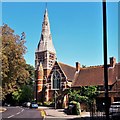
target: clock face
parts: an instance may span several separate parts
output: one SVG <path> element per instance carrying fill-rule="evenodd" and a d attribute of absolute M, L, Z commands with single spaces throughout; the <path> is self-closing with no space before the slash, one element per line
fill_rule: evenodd
<path fill-rule="evenodd" d="M 52 88 L 53 86 L 52 90 L 53 89 L 59 90 L 61 85 L 60 81 L 61 81 L 60 73 L 58 71 L 54 71 L 52 75 Z"/>

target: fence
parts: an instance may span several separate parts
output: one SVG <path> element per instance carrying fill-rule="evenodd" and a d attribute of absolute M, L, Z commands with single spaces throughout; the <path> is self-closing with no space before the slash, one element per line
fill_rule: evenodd
<path fill-rule="evenodd" d="M 97 105 L 95 104 L 91 104 L 90 109 L 90 120 L 106 120 L 106 116 L 104 111 L 106 110 L 103 108 L 102 111 L 100 111 L 97 109 Z M 113 110 L 112 114 L 109 114 L 109 120 L 120 120 L 120 112 L 118 111 L 119 112 L 115 112 L 114 113 L 115 109 L 113 106 Z M 102 107 L 102 106 L 101 105 L 101 107 Z"/>
<path fill-rule="evenodd" d="M 92 103 L 90 107 L 90 120 L 105 120 L 105 114 L 104 110 L 101 111 L 97 110 L 97 108 L 96 104 L 94 104 Z"/>

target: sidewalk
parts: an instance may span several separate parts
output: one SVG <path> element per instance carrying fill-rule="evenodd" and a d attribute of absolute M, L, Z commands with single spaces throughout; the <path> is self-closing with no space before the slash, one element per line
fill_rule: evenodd
<path fill-rule="evenodd" d="M 71 118 L 84 117 L 89 117 L 90 115 L 90 113 L 88 112 L 81 112 L 81 115 L 68 115 L 64 113 L 64 109 L 57 109 L 55 110 L 54 108 L 44 107 L 39 107 L 39 109 L 41 109 L 45 111 L 46 115 L 45 119 L 46 118 Z"/>
<path fill-rule="evenodd" d="M 3 108 L 1 105 L 0 109 L 0 113 L 6 111 L 6 108 Z"/>

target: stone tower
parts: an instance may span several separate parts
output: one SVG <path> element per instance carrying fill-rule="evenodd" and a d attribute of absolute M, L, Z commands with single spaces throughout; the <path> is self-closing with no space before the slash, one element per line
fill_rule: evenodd
<path fill-rule="evenodd" d="M 48 16 L 48 12 L 46 8 L 44 15 L 44 17 L 42 25 L 42 30 L 40 40 L 38 44 L 38 46 L 35 53 L 35 67 L 36 71 L 35 69 L 36 77 L 36 97 L 37 101 L 41 101 L 40 98 L 42 99 L 44 95 L 43 96 L 44 85 L 46 82 L 48 76 L 56 60 L 56 52 L 52 42 L 52 38 L 50 29 L 50 25 Z"/>
<path fill-rule="evenodd" d="M 52 38 L 50 29 L 50 25 L 48 16 L 48 12 L 46 8 L 44 15 L 44 18 L 42 26 L 42 31 L 40 41 L 39 41 L 37 49 L 35 53 L 35 68 L 37 68 L 38 63 L 40 63 L 41 62 L 43 67 L 44 73 L 44 78 L 47 78 L 51 69 L 52 69 L 54 62 L 55 64 L 56 56 L 56 52 L 52 42 Z"/>

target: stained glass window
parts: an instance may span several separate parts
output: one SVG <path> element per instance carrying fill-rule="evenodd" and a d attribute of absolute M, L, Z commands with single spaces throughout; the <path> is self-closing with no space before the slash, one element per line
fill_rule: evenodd
<path fill-rule="evenodd" d="M 52 89 L 57 89 L 55 90 L 60 89 L 61 85 L 61 80 L 60 73 L 58 71 L 54 71 L 51 77 L 52 83 Z"/>

